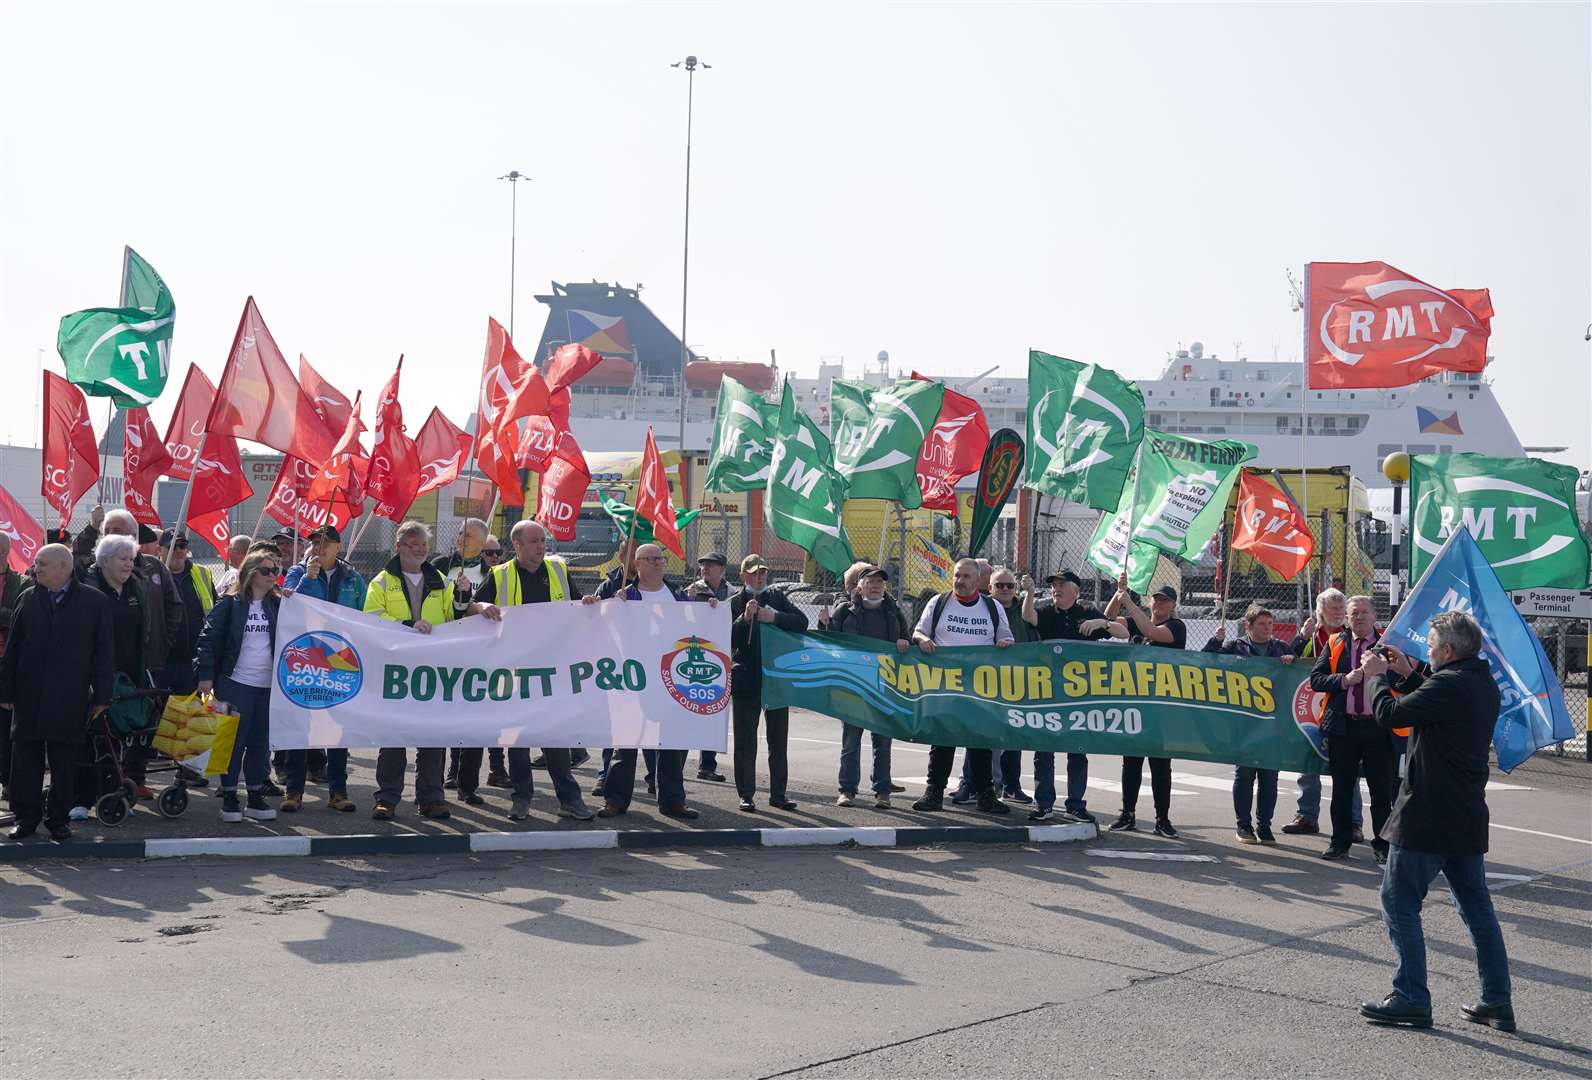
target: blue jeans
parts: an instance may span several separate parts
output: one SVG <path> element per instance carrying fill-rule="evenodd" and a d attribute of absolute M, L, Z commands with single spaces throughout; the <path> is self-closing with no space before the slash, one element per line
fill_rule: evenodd
<path fill-rule="evenodd" d="M 349 753 L 347 748 L 332 748 L 327 750 L 327 777 L 329 794 L 346 794 Z M 307 779 L 307 749 L 286 751 L 286 791 L 291 794 L 302 794 Z"/>
<path fill-rule="evenodd" d="M 1067 753 L 1067 793 L 1064 808 L 1067 812 L 1078 812 L 1086 810 L 1085 792 L 1087 787 L 1088 759 L 1085 754 Z M 1034 752 L 1034 796 L 1037 808 L 1043 810 L 1050 809 L 1054 806 L 1056 797 L 1054 760 L 1055 756 L 1053 752 Z"/>
<path fill-rule="evenodd" d="M 992 783 L 994 787 L 1008 793 L 1020 790 L 1021 758 L 1021 751 L 1015 750 L 992 752 Z M 968 757 L 964 754 L 958 790 L 964 793 L 972 791 Z"/>
<path fill-rule="evenodd" d="M 269 712 L 270 688 L 249 686 L 223 677 L 215 687 L 216 697 L 230 705 L 239 715 L 238 729 L 228 768 L 221 779 L 220 788 L 224 791 L 236 791 L 241 766 L 247 787 L 252 791 L 263 788 L 268 779 L 270 766 L 269 733 Z"/>
<path fill-rule="evenodd" d="M 1264 827 L 1270 827 L 1278 798 L 1278 770 L 1238 766 L 1234 770 L 1233 799 L 1237 824 L 1245 826 L 1251 826 L 1251 807 L 1256 795 L 1255 789 L 1258 781 L 1258 803 L 1255 807 L 1254 823 Z"/>
<path fill-rule="evenodd" d="M 1300 774 L 1297 783 L 1298 796 L 1297 809 L 1298 815 L 1314 822 L 1319 822 L 1322 786 L 1320 774 Z M 1363 816 L 1362 797 L 1357 783 L 1353 795 L 1352 820 L 1356 827 L 1363 827 Z"/>
<path fill-rule="evenodd" d="M 1475 945 L 1483 1004 L 1496 1005 L 1512 1001 L 1506 950 L 1486 885 L 1483 855 L 1446 855 L 1421 852 L 1390 845 L 1381 890 L 1382 914 L 1398 960 L 1392 990 L 1413 1006 L 1430 1009 L 1431 1000 L 1427 984 L 1426 952 L 1420 913 L 1429 886 L 1440 870 L 1448 880 L 1449 888 Z"/>
<path fill-rule="evenodd" d="M 842 747 L 839 766 L 838 789 L 844 794 L 856 796 L 860 782 L 860 756 L 863 731 L 861 727 L 842 722 Z M 872 766 L 871 779 L 873 792 L 877 795 L 888 795 L 891 790 L 891 739 L 874 733 L 872 737 Z"/>

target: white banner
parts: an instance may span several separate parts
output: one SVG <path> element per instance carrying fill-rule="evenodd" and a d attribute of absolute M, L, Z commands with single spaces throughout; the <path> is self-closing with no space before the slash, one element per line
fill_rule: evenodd
<path fill-rule="evenodd" d="M 436 627 L 430 634 L 329 603 L 296 595 L 282 601 L 277 629 L 270 714 L 271 748 L 459 746 L 600 747 L 728 750 L 730 614 L 727 604 L 607 601 L 596 604 L 548 603 L 505 608 L 501 623 L 474 617 Z"/>

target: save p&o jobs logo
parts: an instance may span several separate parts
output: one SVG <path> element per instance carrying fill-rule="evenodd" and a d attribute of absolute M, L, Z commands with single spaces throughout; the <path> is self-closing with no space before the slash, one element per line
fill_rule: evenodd
<path fill-rule="evenodd" d="M 340 634 L 325 631 L 300 634 L 284 647 L 277 671 L 277 686 L 292 704 L 309 709 L 325 709 L 348 702 L 359 693 L 363 677 L 361 661 L 352 644 Z"/>
<path fill-rule="evenodd" d="M 1327 759 L 1325 736 L 1320 727 L 1320 707 L 1326 696 L 1313 692 L 1307 679 L 1299 685 L 1292 703 L 1292 712 L 1294 721 L 1301 734 L 1308 740 L 1315 751 L 1323 760 Z"/>
<path fill-rule="evenodd" d="M 710 715 L 723 711 L 729 703 L 729 679 L 730 657 L 703 638 L 693 636 L 677 641 L 675 648 L 662 657 L 661 670 L 663 685 L 672 698 L 685 708 L 700 715 Z"/>

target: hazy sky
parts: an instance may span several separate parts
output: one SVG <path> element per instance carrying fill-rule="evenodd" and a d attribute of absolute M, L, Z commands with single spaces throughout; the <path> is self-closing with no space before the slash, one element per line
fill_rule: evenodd
<path fill-rule="evenodd" d="M 519 191 L 518 339 L 534 343 L 546 313 L 531 297 L 554 279 L 643 283 L 643 299 L 678 329 L 686 78 L 668 64 L 692 51 L 714 66 L 696 78 L 690 338 L 696 351 L 812 372 L 821 356 L 843 356 L 854 369 L 883 348 L 901 365 L 944 374 L 1023 374 L 1030 345 L 1153 378 L 1179 342 L 1258 359 L 1297 359 L 1301 332 L 1282 273 L 1309 260 L 1384 259 L 1438 286 L 1492 289 L 1496 391 L 1525 442 L 1570 445 L 1565 461 L 1590 464 L 1592 274 L 1592 18 L 1589 5 L 771 5 L 72 4 L 0 1 L 0 342 L 9 380 L 0 401 L 0 438 L 34 441 L 37 349 L 53 367 L 57 319 L 75 308 L 115 303 L 122 245 L 130 242 L 162 272 L 178 303 L 172 387 L 153 411 L 163 425 L 189 362 L 217 376 L 249 293 L 291 360 L 302 350 L 338 386 L 373 395 L 405 352 L 403 400 L 416 425 L 433 403 L 462 423 L 474 399 L 487 315 L 508 316 L 509 168 L 535 177 Z"/>

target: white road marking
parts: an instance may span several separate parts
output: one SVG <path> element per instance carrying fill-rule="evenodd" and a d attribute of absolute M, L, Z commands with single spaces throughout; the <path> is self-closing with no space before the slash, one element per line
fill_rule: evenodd
<path fill-rule="evenodd" d="M 1592 839 L 1571 837 L 1501 824 L 1494 822 L 1489 826 L 1492 828 L 1521 833 L 1581 844 L 1592 845 Z"/>
<path fill-rule="evenodd" d="M 1218 858 L 1208 855 L 1185 853 L 1106 849 L 1093 848 L 1095 849 L 1085 849 L 1087 854 L 1110 858 L 1128 860 L 1194 862 L 1218 862 Z"/>
<path fill-rule="evenodd" d="M 1537 879 L 1532 875 L 1486 872 L 1485 876 L 1490 879 L 1496 879 L 1523 882 Z"/>

